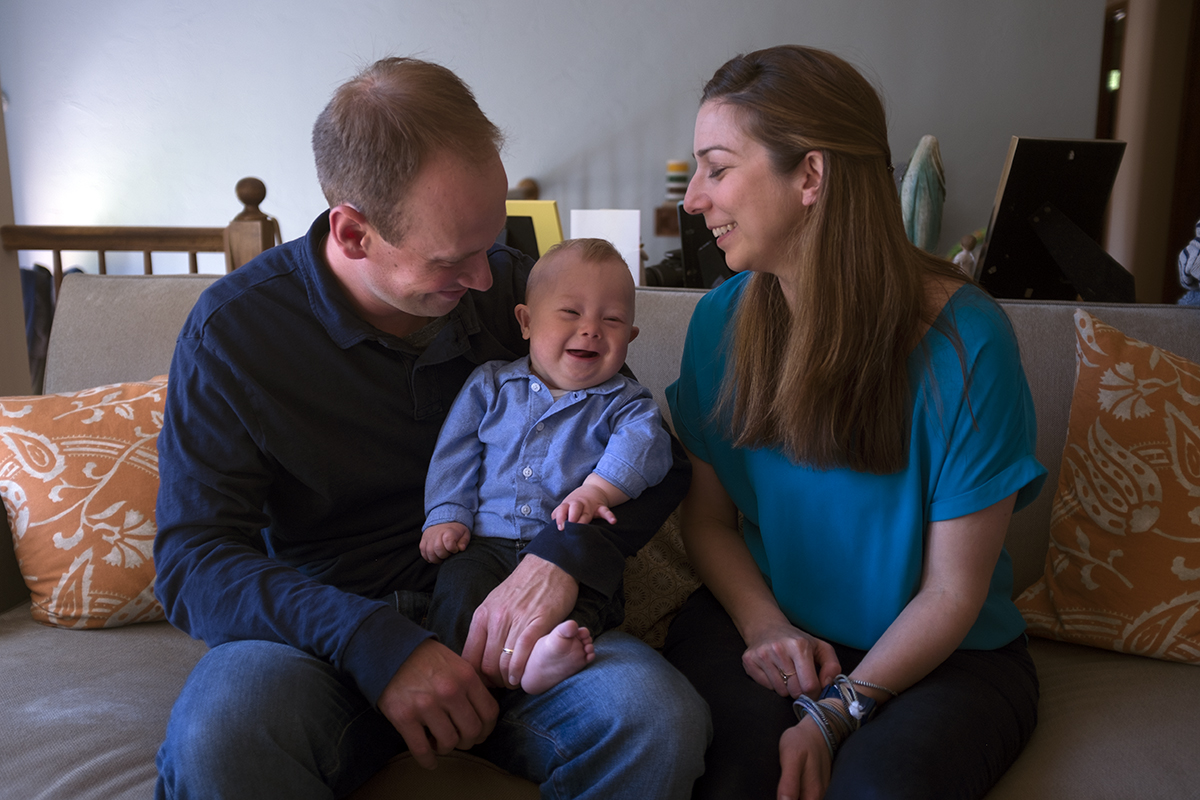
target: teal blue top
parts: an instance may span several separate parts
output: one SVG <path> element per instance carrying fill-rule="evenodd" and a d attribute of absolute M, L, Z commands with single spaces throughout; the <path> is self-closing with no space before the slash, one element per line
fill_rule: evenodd
<path fill-rule="evenodd" d="M 907 466 L 895 473 L 881 476 L 841 468 L 821 471 L 792 463 L 778 448 L 734 448 L 722 428 L 709 419 L 726 369 L 725 335 L 749 274 L 743 272 L 707 294 L 697 306 L 688 330 L 679 379 L 666 390 L 677 435 L 694 455 L 712 466 L 743 516 L 745 541 L 785 615 L 798 627 L 823 639 L 861 649 L 871 648 L 917 592 L 922 570 L 925 531 L 930 522 L 962 517 L 985 508 L 1016 492 L 1017 510 L 1036 498 L 1047 473 L 1034 456 L 1036 426 L 1034 409 L 1011 325 L 1002 310 L 978 288 L 965 285 L 957 291 L 907 362 L 914 399 Z M 995 649 L 1023 633 L 1025 623 L 1013 604 L 1011 559 L 1002 551 L 982 611 L 962 643 L 963 649 Z M 956 330 L 963 347 L 969 387 L 964 398 L 963 364 L 952 342 L 939 328 Z"/>

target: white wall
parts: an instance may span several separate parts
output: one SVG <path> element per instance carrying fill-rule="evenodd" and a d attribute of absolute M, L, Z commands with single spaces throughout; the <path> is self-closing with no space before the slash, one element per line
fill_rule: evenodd
<path fill-rule="evenodd" d="M 641 207 L 646 249 L 654 263 L 673 242 L 653 236 L 649 211 L 662 201 L 666 159 L 688 157 L 699 89 L 716 68 L 733 54 L 789 41 L 824 47 L 854 62 L 882 88 L 889 114 L 894 159 L 905 160 L 922 133 L 934 133 L 940 140 L 949 186 L 941 249 L 987 222 L 1010 136 L 1089 137 L 1093 135 L 1104 0 L 758 0 L 509 0 L 342 0 L 338 2 L 230 0 L 112 0 L 0 1 L 0 75 L 9 102 L 6 119 L 17 223 L 222 225 L 238 210 L 232 188 L 240 176 L 258 175 L 269 187 L 264 209 L 281 220 L 284 238 L 299 236 L 323 207 L 309 148 L 311 124 L 334 88 L 364 64 L 390 54 L 416 54 L 454 68 L 474 89 L 483 108 L 510 136 L 504 158 L 511 182 L 532 175 L 567 220 L 570 208 Z"/>

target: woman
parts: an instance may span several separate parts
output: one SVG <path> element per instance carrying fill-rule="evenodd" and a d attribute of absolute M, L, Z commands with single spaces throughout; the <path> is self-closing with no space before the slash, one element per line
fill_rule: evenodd
<path fill-rule="evenodd" d="M 705 89 L 694 132 L 697 170 L 684 199 L 687 211 L 702 214 L 736 275 L 700 301 L 690 326 L 679 380 L 667 390 L 675 427 L 692 458 L 695 474 L 682 519 L 687 553 L 704 583 L 673 622 L 665 653 L 711 704 L 715 735 L 695 797 L 981 797 L 1018 755 L 1036 723 L 1037 679 L 1011 595 L 1011 565 L 1002 543 L 1011 513 L 1034 499 L 1046 474 L 1032 455 L 1037 427 L 1015 340 L 1004 313 L 950 264 L 921 252 L 905 239 L 881 102 L 872 87 L 846 62 L 824 51 L 786 45 L 737 57 L 719 69 Z"/>

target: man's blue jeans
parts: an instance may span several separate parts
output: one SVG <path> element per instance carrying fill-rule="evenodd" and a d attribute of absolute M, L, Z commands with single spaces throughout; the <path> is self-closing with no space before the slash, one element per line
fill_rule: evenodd
<path fill-rule="evenodd" d="M 350 682 L 325 662 L 285 645 L 256 641 L 222 644 L 206 654 L 196 666 L 175 705 L 157 762 L 160 775 L 155 795 L 160 798 L 328 798 L 346 796 L 404 748 L 403 739 Z M 490 738 L 472 751 L 506 769 L 540 784 L 543 798 L 689 798 L 712 732 L 707 707 L 685 678 L 643 642 L 615 630 L 597 640 L 595 662 L 544 694 L 532 696 L 518 690 L 500 695 L 501 716 Z"/>

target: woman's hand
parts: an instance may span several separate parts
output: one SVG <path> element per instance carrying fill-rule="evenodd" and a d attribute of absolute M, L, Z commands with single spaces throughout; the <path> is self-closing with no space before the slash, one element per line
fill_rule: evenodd
<path fill-rule="evenodd" d="M 832 646 L 791 625 L 779 606 L 746 545 L 738 526 L 737 510 L 712 466 L 689 452 L 693 467 L 691 489 L 682 506 L 682 537 L 688 556 L 698 575 L 726 610 L 747 644 L 742 661 L 747 674 L 759 684 L 778 693 L 782 697 L 797 697 L 802 693 L 815 697 L 841 670 Z"/>
<path fill-rule="evenodd" d="M 828 748 L 820 731 L 810 718 L 806 718 L 798 724 L 788 729 L 782 734 L 779 745 L 782 774 L 777 790 L 777 800 L 821 800 L 829 784 L 832 766 Z"/>
<path fill-rule="evenodd" d="M 747 648 L 742 658 L 744 668 L 748 675 L 758 683 L 782 696 L 798 697 L 802 693 L 814 698 L 842 671 L 833 648 L 829 643 L 814 637 L 793 626 L 779 614 L 779 620 L 746 631 Z"/>

